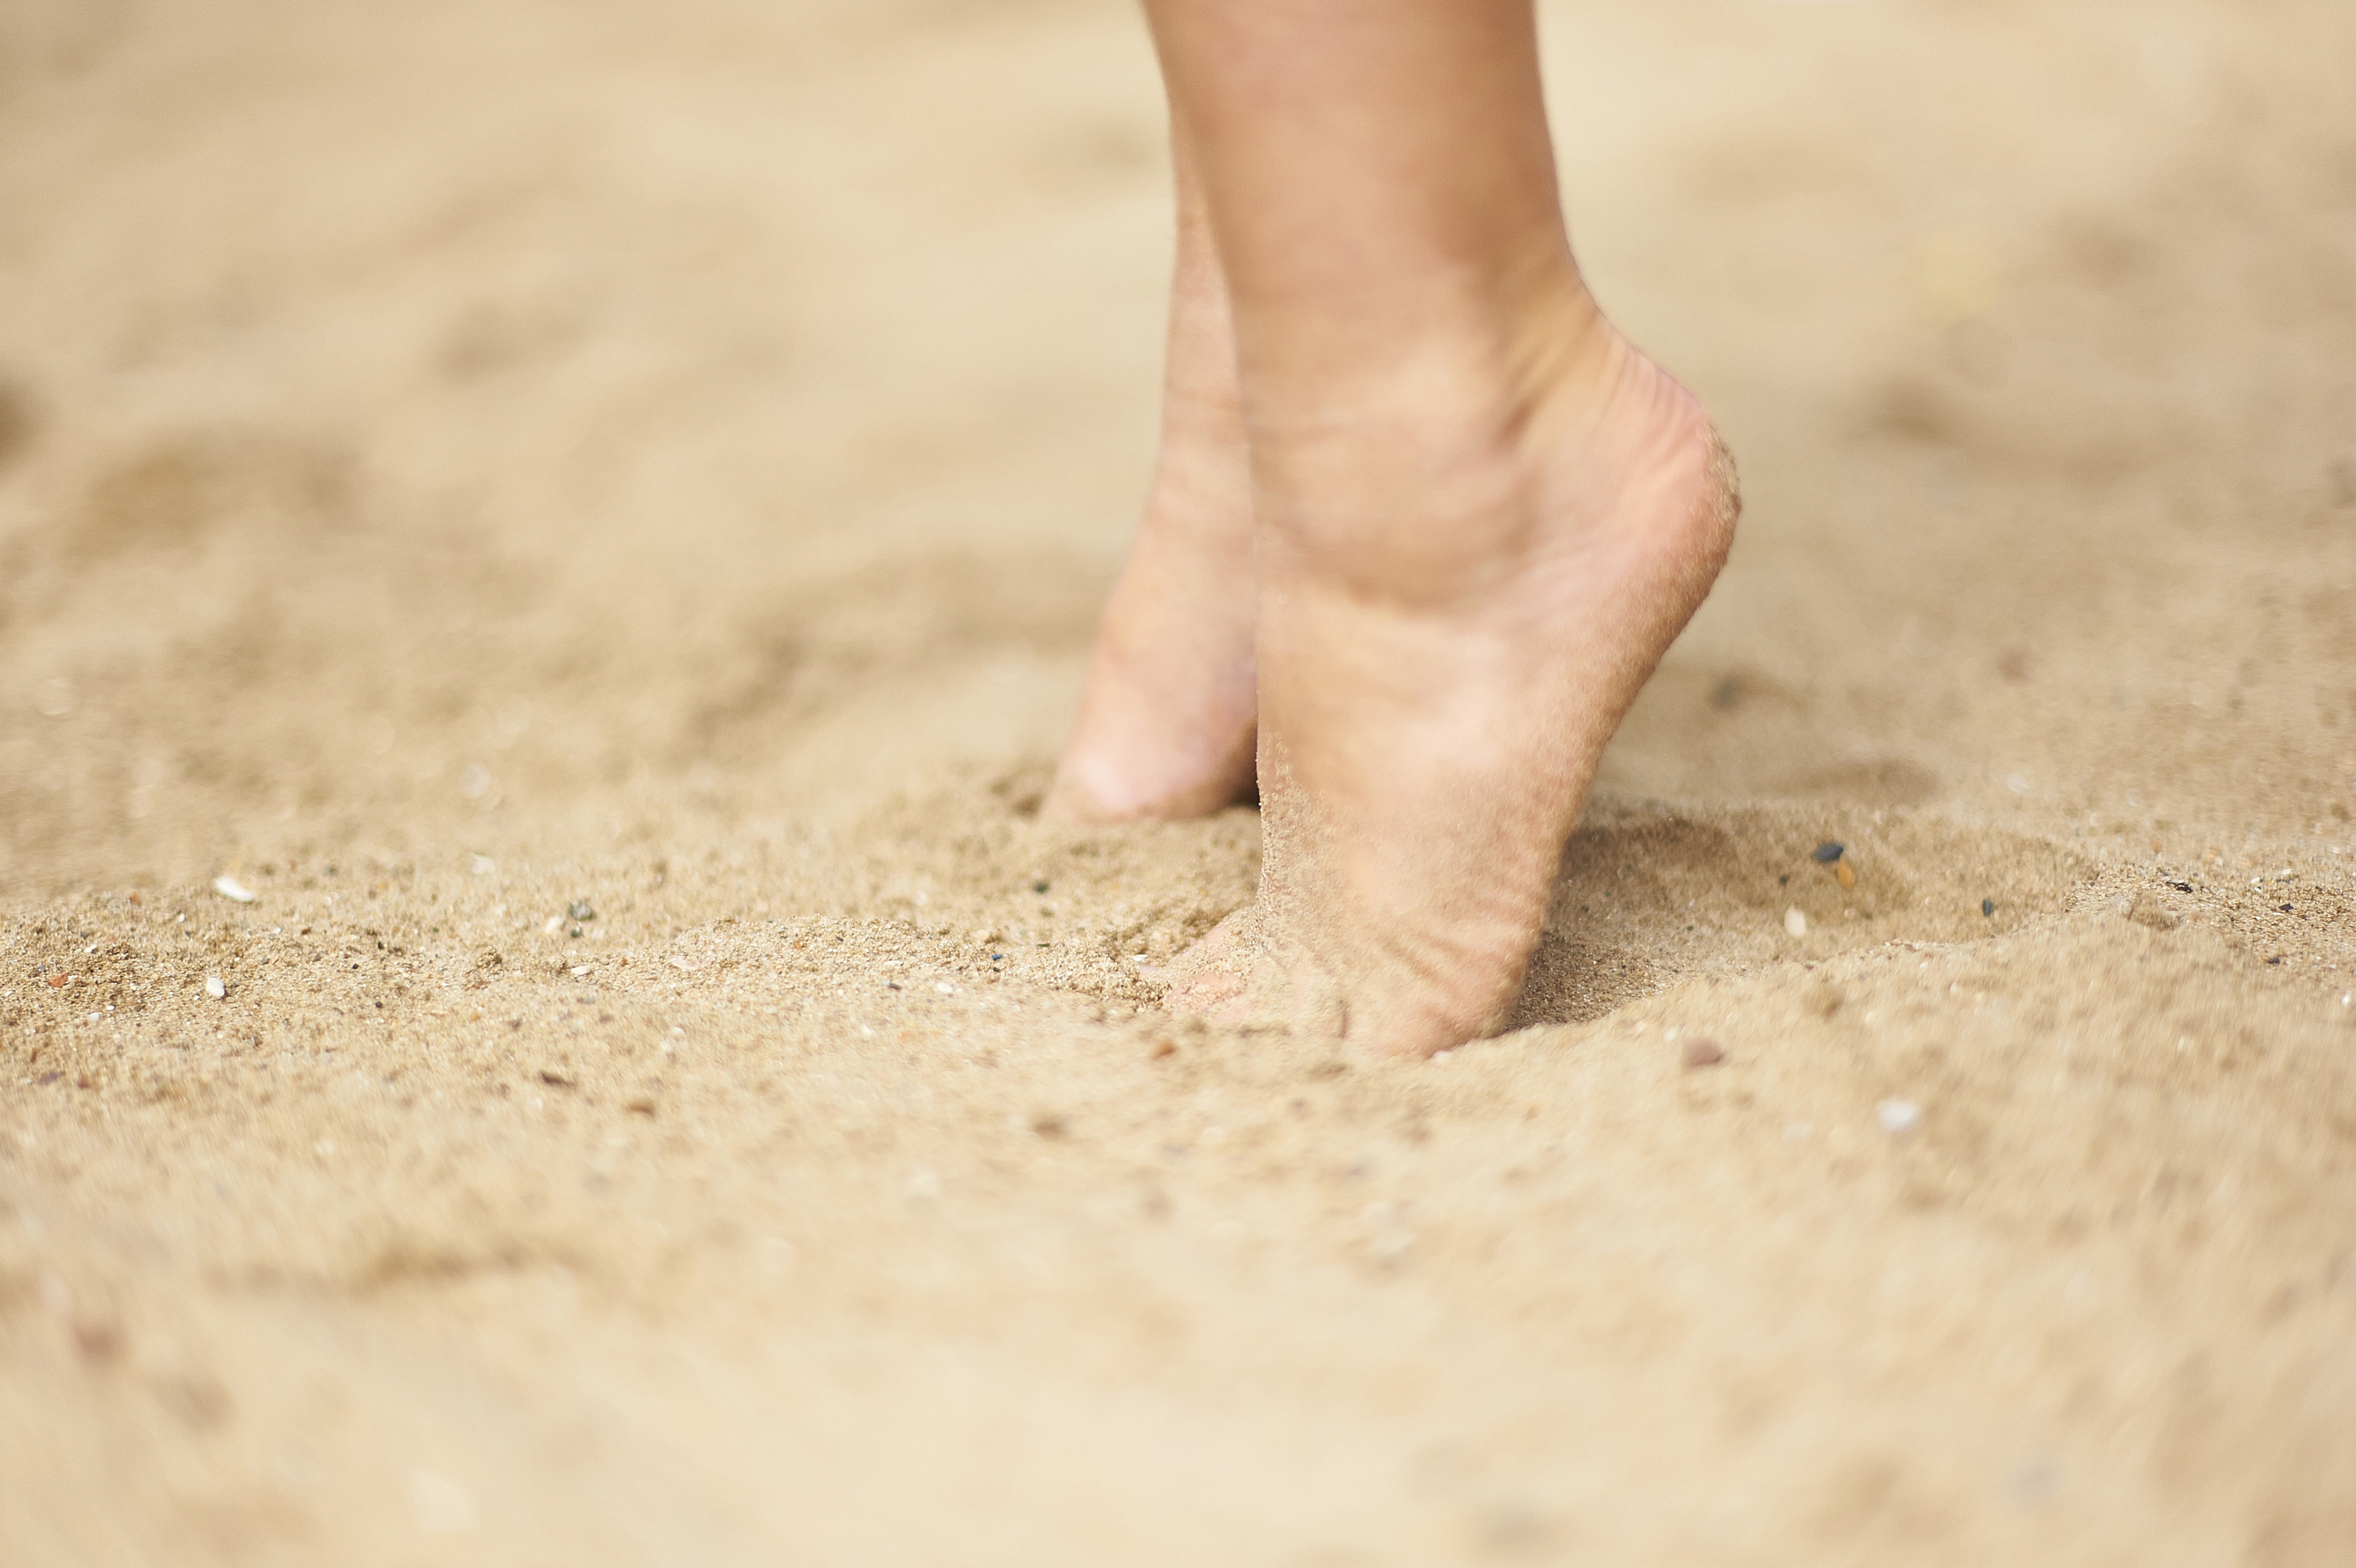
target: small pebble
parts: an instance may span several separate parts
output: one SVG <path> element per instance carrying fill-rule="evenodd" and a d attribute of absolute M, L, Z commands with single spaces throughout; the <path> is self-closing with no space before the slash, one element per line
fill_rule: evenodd
<path fill-rule="evenodd" d="M 1795 908 L 1788 908 L 1783 916 L 1783 926 L 1788 934 L 1794 938 L 1805 937 L 1808 929 L 1808 922 L 1804 913 Z"/>
<path fill-rule="evenodd" d="M 215 1000 L 226 999 L 227 990 L 224 980 L 219 976 L 209 976 L 205 982 L 204 990 L 207 996 Z"/>
<path fill-rule="evenodd" d="M 78 693 L 71 681 L 60 677 L 47 681 L 37 689 L 35 700 L 36 710 L 45 717 L 62 718 L 71 714 L 78 704 Z"/>
<path fill-rule="evenodd" d="M 595 919 L 595 911 L 589 902 L 584 899 L 573 901 L 568 907 L 568 915 L 571 920 L 576 923 L 583 923 Z"/>
<path fill-rule="evenodd" d="M 571 966 L 569 972 L 575 978 L 587 976 L 591 972 L 591 966 L 584 964 Z"/>
<path fill-rule="evenodd" d="M 491 875 L 497 868 L 497 862 L 490 857 L 479 854 L 476 854 L 471 857 L 471 869 L 473 875 L 479 876 Z"/>
<path fill-rule="evenodd" d="M 1819 864 L 1831 865 L 1840 861 L 1845 852 L 1845 844 L 1837 841 L 1827 841 L 1819 844 L 1812 853 L 1812 858 Z"/>
<path fill-rule="evenodd" d="M 1726 1051 L 1714 1041 L 1705 1038 L 1688 1039 L 1683 1046 L 1681 1055 L 1684 1068 L 1688 1070 L 1706 1069 L 1722 1064 L 1726 1058 Z"/>
<path fill-rule="evenodd" d="M 560 933 L 564 928 L 563 917 L 552 915 L 544 923 L 543 929 L 545 934 L 554 935 Z"/>
<path fill-rule="evenodd" d="M 1984 898 L 1980 907 L 1984 917 L 1992 918 L 1996 910 L 1996 905 L 1992 899 Z"/>
<path fill-rule="evenodd" d="M 702 965 L 701 961 L 684 955 L 674 955 L 670 961 L 673 967 L 685 972 L 693 972 L 701 969 Z"/>
<path fill-rule="evenodd" d="M 430 1534 L 457 1534 L 471 1531 L 477 1526 L 477 1513 L 471 1497 L 456 1481 L 440 1473 L 412 1468 L 408 1477 L 410 1500 L 416 1526 Z"/>
<path fill-rule="evenodd" d="M 1912 1101 L 1893 1099 L 1880 1101 L 1876 1108 L 1877 1118 L 1883 1131 L 1893 1137 L 1905 1137 L 1919 1128 L 1922 1119 L 1921 1108 Z"/>
<path fill-rule="evenodd" d="M 1854 888 L 1857 881 L 1856 874 L 1850 865 L 1844 860 L 1834 865 L 1834 875 L 1838 885 L 1846 890 Z"/>
<path fill-rule="evenodd" d="M 213 888 L 219 895 L 240 903 L 250 903 L 255 900 L 256 895 L 233 876 L 224 875 L 215 879 Z"/>

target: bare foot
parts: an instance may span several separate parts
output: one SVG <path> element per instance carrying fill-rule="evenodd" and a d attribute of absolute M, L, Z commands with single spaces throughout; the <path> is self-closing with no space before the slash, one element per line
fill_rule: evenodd
<path fill-rule="evenodd" d="M 1161 446 L 1150 498 L 1137 539 L 1100 622 L 1079 716 L 1043 810 L 1050 818 L 1091 822 L 1202 816 L 1245 799 L 1253 785 L 1255 733 L 1253 493 L 1229 297 L 1182 127 L 1178 136 L 1179 249 L 1171 310 Z"/>
<path fill-rule="evenodd" d="M 1048 816 L 1084 822 L 1206 815 L 1248 796 L 1255 765 L 1254 550 L 1250 475 L 1243 422 L 1232 391 L 1203 397 L 1173 390 L 1151 499 L 1133 547 L 1100 621 L 1079 715 L 1044 809 Z"/>
<path fill-rule="evenodd" d="M 1583 296 L 1508 348 L 1419 350 L 1348 406 L 1253 412 L 1259 526 L 1259 775 L 1266 834 L 1259 897 L 1181 961 L 1166 1006 L 1240 1022 L 1281 1022 L 1387 1051 L 1427 1054 L 1497 1030 L 1515 1004 L 1565 843 L 1608 738 L 1720 570 L 1739 509 L 1731 462 L 1697 401 L 1604 323 Z"/>

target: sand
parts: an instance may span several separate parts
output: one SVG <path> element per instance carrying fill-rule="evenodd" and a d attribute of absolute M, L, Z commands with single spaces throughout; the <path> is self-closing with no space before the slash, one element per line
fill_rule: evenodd
<path fill-rule="evenodd" d="M 1577 239 L 1606 304 L 1711 402 L 1744 464 L 1750 508 L 1727 575 L 1611 751 L 1514 1033 L 1419 1064 L 1176 1024 L 1155 1011 L 1154 966 L 1250 896 L 1257 818 L 1073 832 L 1032 821 L 1149 463 L 1168 222 L 1156 84 L 1131 8 L 1067 0 L 299 5 L 288 0 L 16 0 L 0 20 L 0 1552 L 12 1563 L 2347 1563 L 2356 1544 L 2356 143 L 2344 100 L 2356 16 L 2341 2 L 1552 5 L 1547 42 Z"/>

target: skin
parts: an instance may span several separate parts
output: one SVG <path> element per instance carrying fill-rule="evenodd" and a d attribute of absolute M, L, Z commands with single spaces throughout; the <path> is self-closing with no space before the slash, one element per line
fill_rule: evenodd
<path fill-rule="evenodd" d="M 1137 538 L 1100 622 L 1079 717 L 1044 809 L 1048 816 L 1078 822 L 1181 819 L 1206 814 L 1247 797 L 1254 788 L 1256 711 L 1252 483 L 1228 291 L 1189 135 L 1183 123 L 1173 123 L 1177 247 L 1165 355 L 1162 426 L 1155 471 Z"/>
<path fill-rule="evenodd" d="M 1168 510 L 1114 597 L 1079 736 L 1064 777 L 1141 815 L 1215 807 L 1223 775 L 1201 763 L 1237 733 L 1232 707 L 1205 733 L 1200 692 L 1251 670 L 1265 838 L 1259 897 L 1183 960 L 1164 1005 L 1237 1022 L 1280 1023 L 1387 1052 L 1444 1049 L 1502 1027 L 1518 992 L 1559 859 L 1605 743 L 1723 564 L 1738 508 L 1731 464 L 1697 400 L 1630 345 L 1600 312 L 1578 272 L 1561 218 L 1528 0 L 1148 0 L 1199 227 L 1224 285 L 1249 488 L 1242 509 Z M 1249 665 L 1235 663 L 1236 602 L 1249 602 Z M 1194 694 L 1153 709 L 1122 708 L 1154 690 Z M 1210 361 L 1208 308 L 1192 349 Z M 1249 570 L 1239 578 L 1237 532 L 1248 532 Z"/>

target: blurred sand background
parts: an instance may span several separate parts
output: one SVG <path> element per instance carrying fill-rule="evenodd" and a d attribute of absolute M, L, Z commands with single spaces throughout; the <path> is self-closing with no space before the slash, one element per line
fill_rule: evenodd
<path fill-rule="evenodd" d="M 1547 40 L 1576 238 L 1606 306 L 1713 403 L 1744 465 L 1750 507 L 1730 568 L 1609 756 L 1517 1032 L 1428 1064 L 1382 1064 L 1163 1020 L 1149 970 L 1250 894 L 1257 819 L 1078 833 L 1031 822 L 1149 463 L 1169 223 L 1157 82 L 1133 8 L 1076 0 L 8 0 L 0 6 L 0 1562 L 14 1563 L 2347 1563 L 2356 1541 L 2356 149 L 2344 0 L 1560 1 Z"/>

